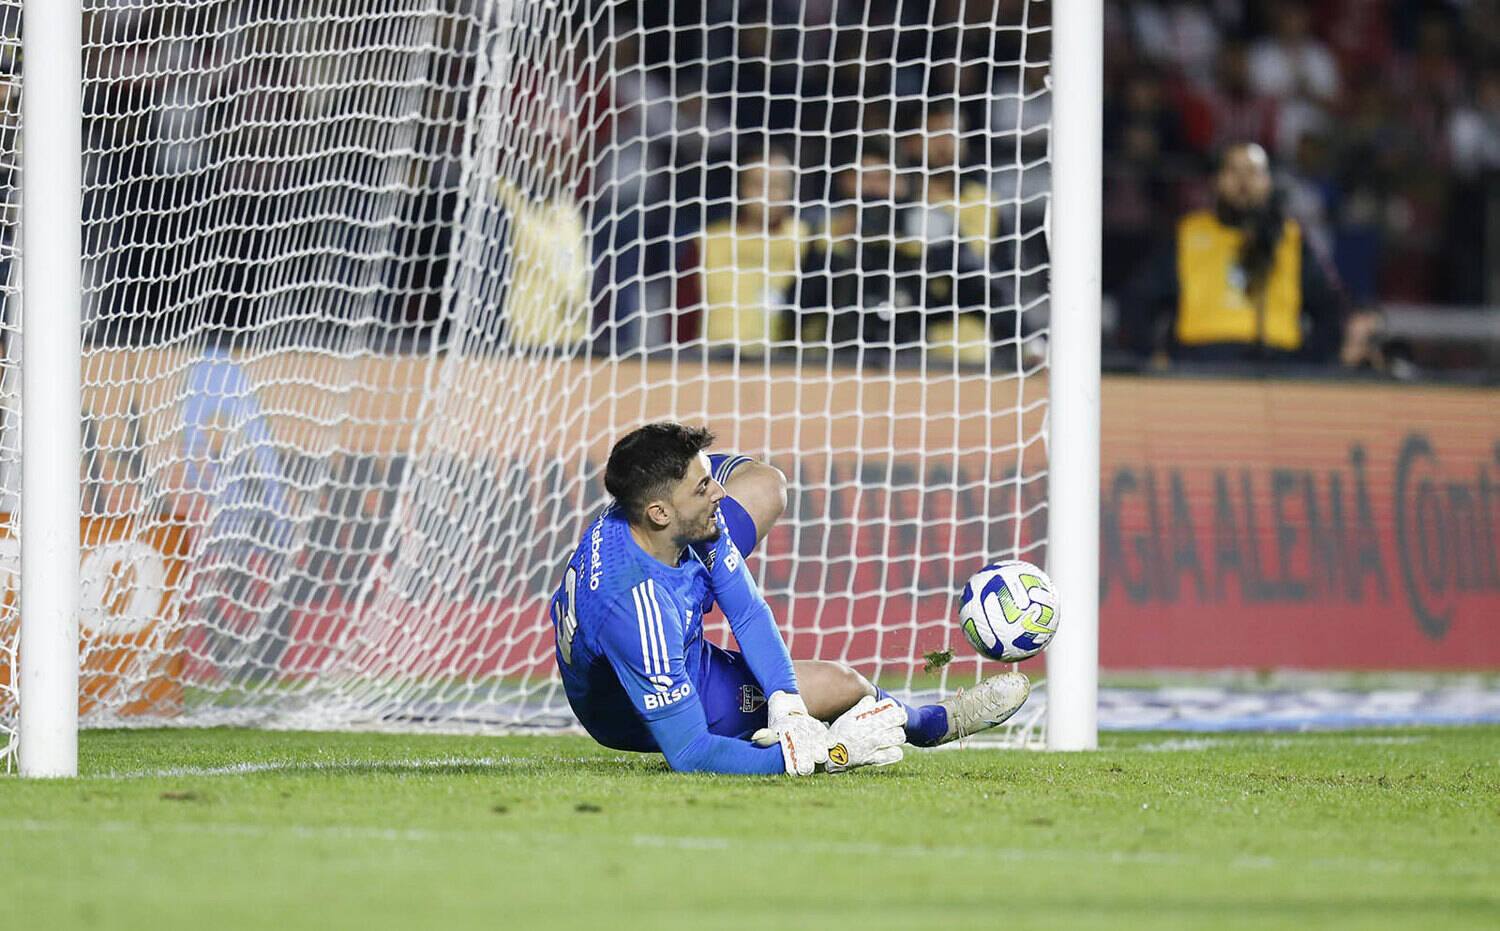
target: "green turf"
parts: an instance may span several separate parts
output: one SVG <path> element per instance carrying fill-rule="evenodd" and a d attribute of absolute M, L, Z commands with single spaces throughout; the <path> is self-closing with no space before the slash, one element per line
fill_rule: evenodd
<path fill-rule="evenodd" d="M 1500 927 L 1500 726 L 1285 736 L 1105 735 L 1098 753 L 1063 755 L 977 749 L 911 753 L 903 764 L 883 770 L 797 780 L 671 774 L 657 757 L 616 754 L 580 738 L 485 738 L 178 730 L 87 732 L 81 740 L 81 779 L 46 782 L 0 779 L 0 928 L 116 928 L 839 928 Z"/>

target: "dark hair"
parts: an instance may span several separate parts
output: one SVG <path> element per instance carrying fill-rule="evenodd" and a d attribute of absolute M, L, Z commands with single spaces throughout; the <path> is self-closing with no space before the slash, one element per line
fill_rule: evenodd
<path fill-rule="evenodd" d="M 1263 208 L 1255 212 L 1242 249 L 1240 261 L 1248 280 L 1248 290 L 1257 293 L 1264 290 L 1275 258 L 1275 251 L 1284 233 L 1285 219 L 1285 208 L 1281 192 L 1273 188 Z"/>
<path fill-rule="evenodd" d="M 645 504 L 669 492 L 671 487 L 683 478 L 691 461 L 716 438 L 707 428 L 693 427 L 669 421 L 646 424 L 632 431 L 617 441 L 611 451 L 606 468 L 604 483 L 630 522 L 638 524 L 643 521 Z"/>
<path fill-rule="evenodd" d="M 1274 261 L 1276 248 L 1282 237 L 1285 220 L 1285 207 L 1282 192 L 1273 184 L 1266 202 L 1259 208 L 1242 213 L 1219 208 L 1220 219 L 1228 224 L 1244 228 L 1246 234 L 1239 258 L 1239 262 L 1247 277 L 1247 290 L 1254 295 L 1264 290 Z M 1231 152 L 1259 144 L 1246 141 L 1235 141 L 1220 147 L 1215 158 L 1215 171 L 1223 170 Z"/>

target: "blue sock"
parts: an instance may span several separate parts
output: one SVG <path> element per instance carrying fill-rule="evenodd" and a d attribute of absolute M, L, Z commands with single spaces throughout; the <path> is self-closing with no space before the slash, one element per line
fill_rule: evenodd
<path fill-rule="evenodd" d="M 947 710 L 939 704 L 933 704 L 914 707 L 901 701 L 877 686 L 877 699 L 891 698 L 906 709 L 908 718 L 905 731 L 908 740 L 913 746 L 924 747 L 935 746 L 946 735 L 948 727 Z"/>

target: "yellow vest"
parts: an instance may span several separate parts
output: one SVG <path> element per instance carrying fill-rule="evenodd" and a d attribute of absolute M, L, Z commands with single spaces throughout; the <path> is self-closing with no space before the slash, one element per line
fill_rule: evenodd
<path fill-rule="evenodd" d="M 504 310 L 510 344 L 526 346 L 565 345 L 581 341 L 586 336 L 590 309 L 589 298 L 590 264 L 583 219 L 578 207 L 563 197 L 540 200 L 528 196 L 504 179 L 498 183 L 498 200 L 509 215 L 509 286 Z"/>
<path fill-rule="evenodd" d="M 808 225 L 790 218 L 768 233 L 738 230 L 730 219 L 708 226 L 703 235 L 702 252 L 705 335 L 709 343 L 761 346 L 787 337 L 786 322 L 775 310 L 780 297 L 795 280 L 811 239 Z"/>
<path fill-rule="evenodd" d="M 991 247 L 1000 234 L 1001 218 L 1000 207 L 991 205 L 990 192 L 984 184 L 968 179 L 960 185 L 955 200 L 939 198 L 934 189 L 928 187 L 925 192 L 925 203 L 931 208 L 947 210 L 952 216 L 959 241 L 971 252 L 975 260 L 987 264 Z"/>
<path fill-rule="evenodd" d="M 957 212 L 957 226 L 962 240 L 976 250 L 980 256 L 988 256 L 990 246 L 999 234 L 1001 215 L 999 207 L 991 205 L 989 191 L 983 183 L 967 181 L 962 184 L 958 197 Z"/>
<path fill-rule="evenodd" d="M 1301 235 L 1297 222 L 1287 219 L 1276 247 L 1259 309 L 1246 288 L 1248 279 L 1238 263 L 1245 236 L 1239 229 L 1223 225 L 1211 211 L 1197 211 L 1184 216 L 1178 225 L 1177 264 L 1180 297 L 1174 331 L 1177 342 L 1186 346 L 1220 343 L 1256 344 L 1259 331 L 1267 347 L 1295 352 L 1302 346 L 1300 277 Z"/>

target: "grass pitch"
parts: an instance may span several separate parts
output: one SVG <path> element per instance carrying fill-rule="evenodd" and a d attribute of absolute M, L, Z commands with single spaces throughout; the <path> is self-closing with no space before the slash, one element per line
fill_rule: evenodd
<path fill-rule="evenodd" d="M 1282 736 L 1103 735 L 1099 752 L 1067 755 L 987 750 L 913 751 L 899 767 L 803 780 L 671 774 L 658 757 L 617 754 L 581 738 L 478 738 L 205 730 L 85 732 L 81 741 L 81 779 L 43 782 L 0 777 L 0 896 L 6 928 L 461 928 L 554 927 L 747 928 L 1306 927 L 1500 927 L 1500 726 Z"/>

